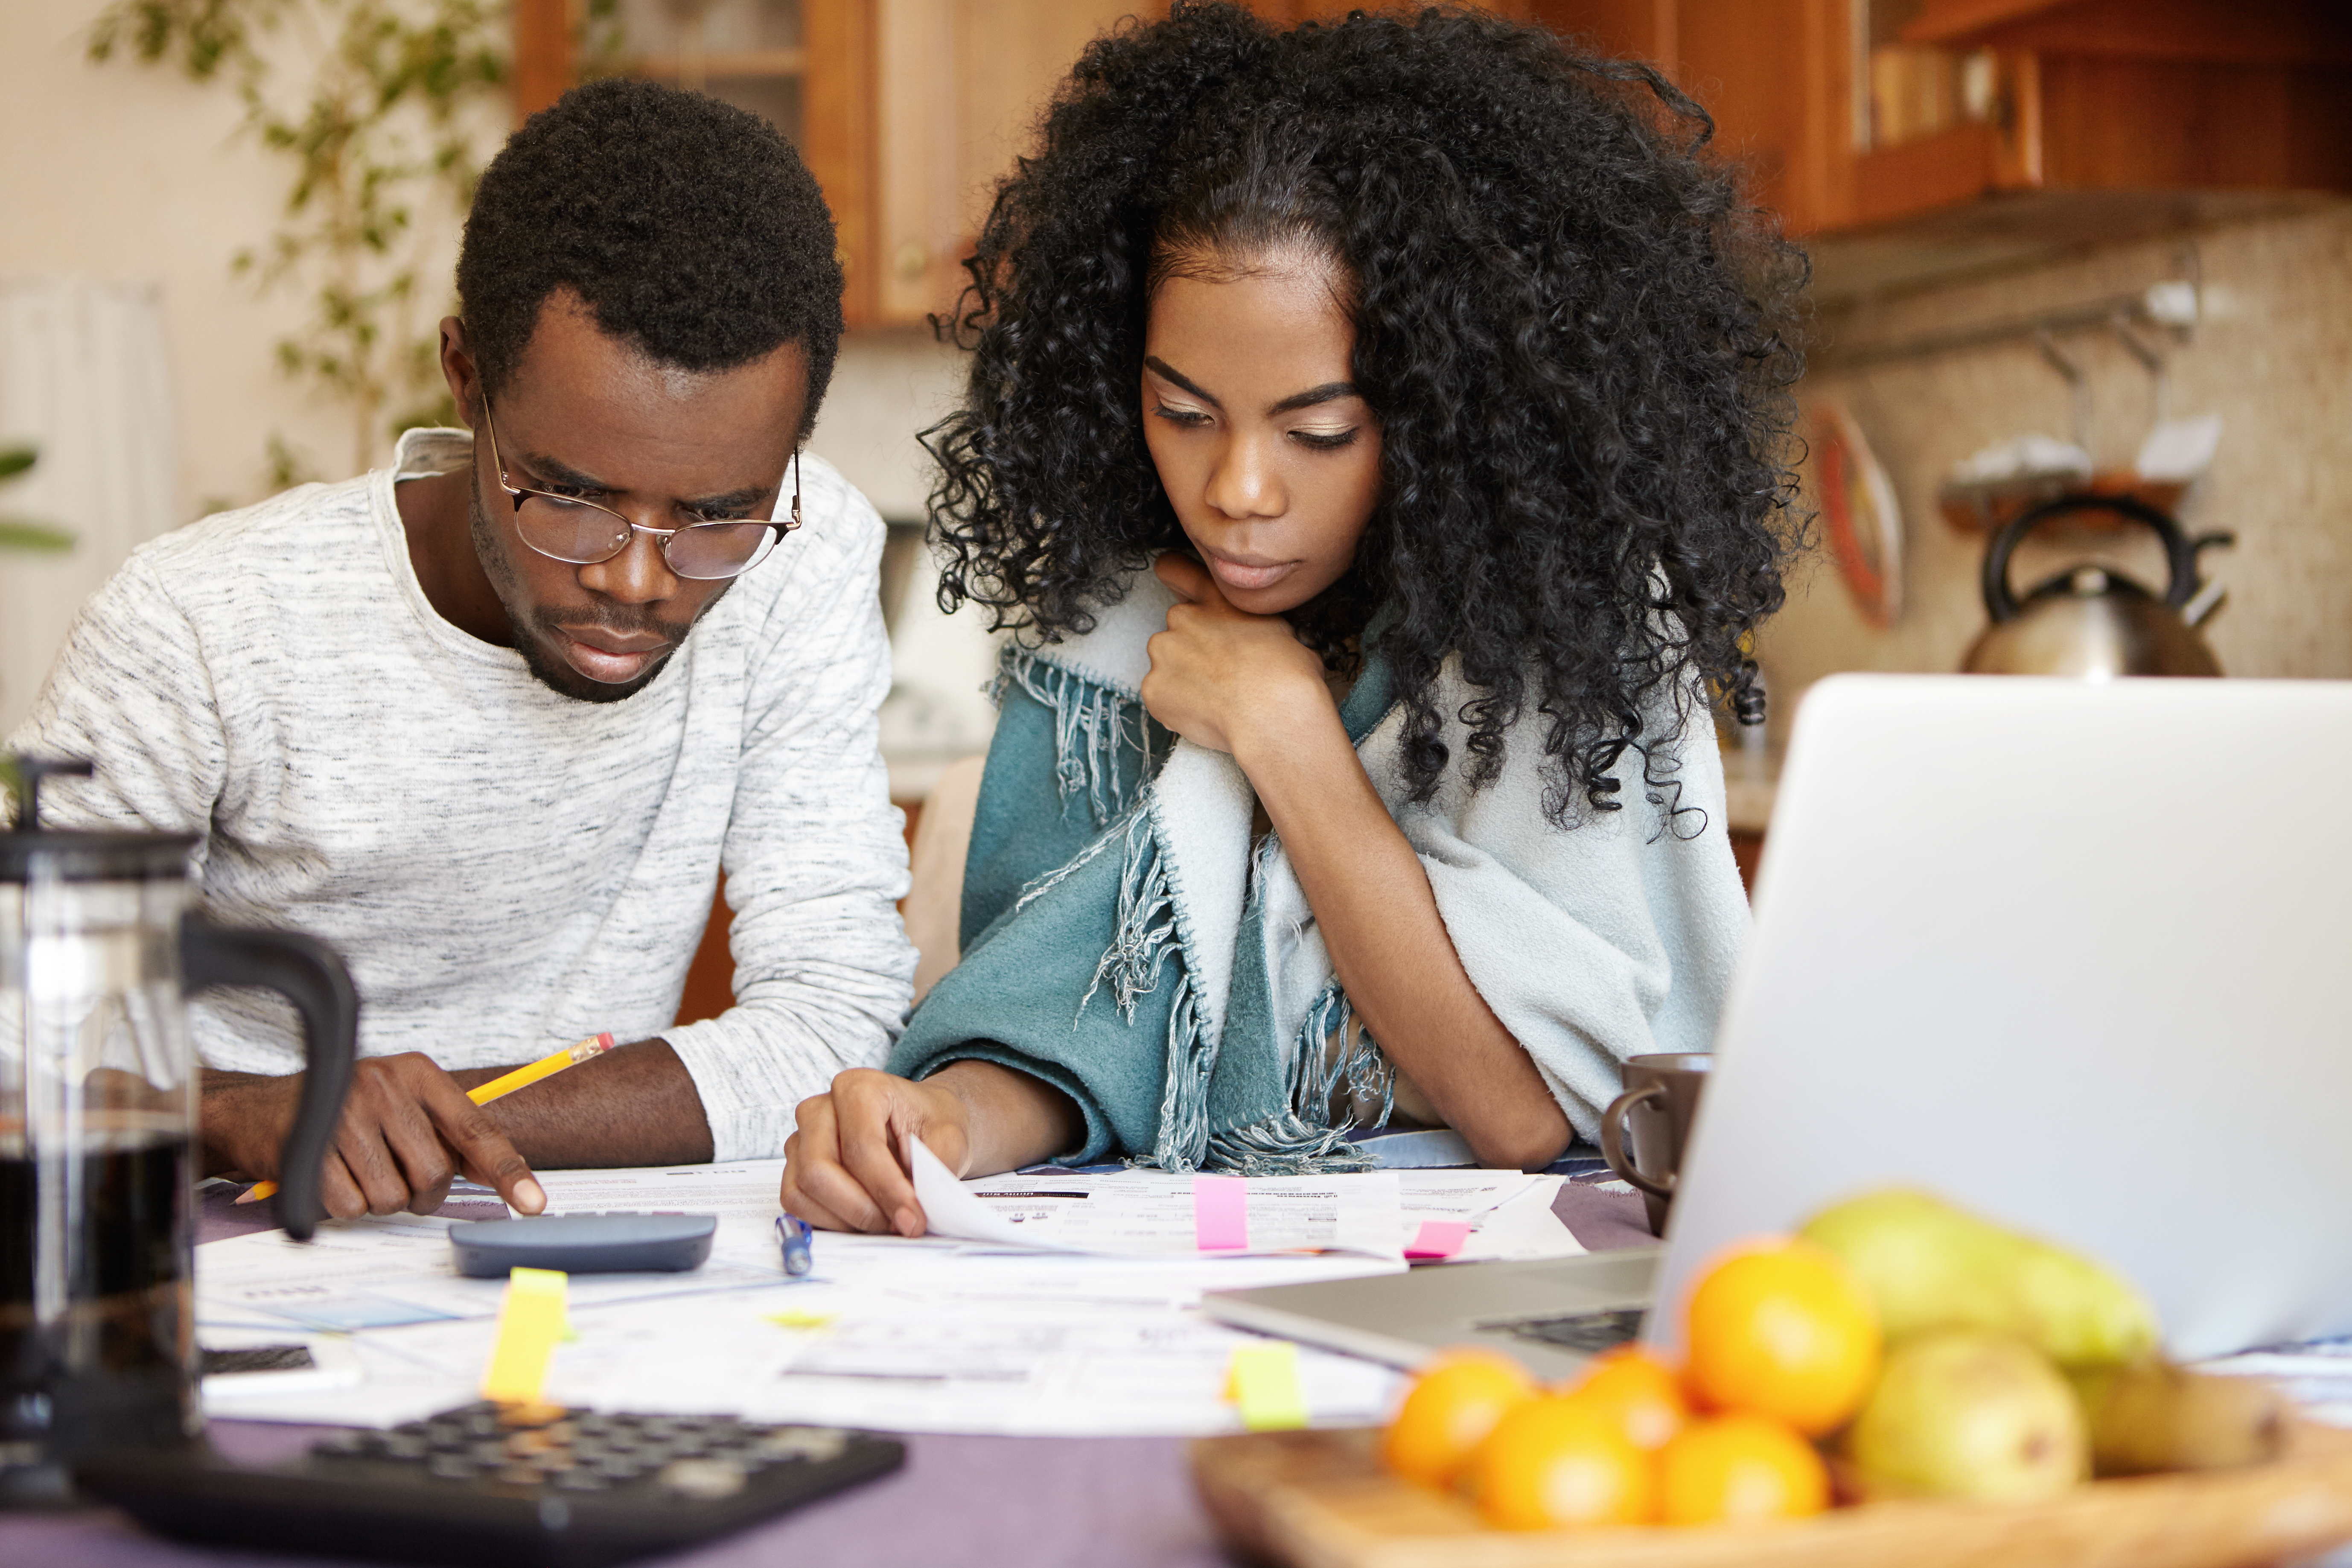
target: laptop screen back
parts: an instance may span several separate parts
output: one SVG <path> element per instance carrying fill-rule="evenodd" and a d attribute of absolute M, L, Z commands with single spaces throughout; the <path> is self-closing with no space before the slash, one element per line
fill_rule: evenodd
<path fill-rule="evenodd" d="M 2352 683 L 1837 676 L 1812 689 L 1796 727 L 1756 893 L 1757 923 L 1718 1035 L 1718 1053 L 1676 1199 L 1654 1337 L 1672 1339 L 1693 1275 L 1727 1243 L 1793 1226 L 1826 1203 L 1889 1183 L 1919 1184 L 2000 1220 L 2100 1257 L 2148 1291 L 2181 1358 L 2352 1330 Z"/>

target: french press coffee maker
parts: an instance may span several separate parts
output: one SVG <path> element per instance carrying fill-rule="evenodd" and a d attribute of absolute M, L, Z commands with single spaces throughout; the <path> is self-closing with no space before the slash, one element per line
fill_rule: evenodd
<path fill-rule="evenodd" d="M 198 1073 L 184 1009 L 185 994 L 213 985 L 260 986 L 286 994 L 304 1020 L 307 1068 L 297 1115 L 281 1153 L 279 1215 L 289 1234 L 307 1240 L 320 1217 L 319 1174 L 353 1069 L 357 1003 L 346 969 L 328 947 L 297 932 L 213 927 L 191 913 L 193 836 L 43 830 L 38 815 L 41 780 L 53 774 L 89 774 L 89 763 L 18 761 L 22 784 L 17 831 L 0 833 L 0 1505 L 62 1500 L 72 1459 L 97 1447 L 179 1447 L 201 1431 L 192 1293 Z"/>

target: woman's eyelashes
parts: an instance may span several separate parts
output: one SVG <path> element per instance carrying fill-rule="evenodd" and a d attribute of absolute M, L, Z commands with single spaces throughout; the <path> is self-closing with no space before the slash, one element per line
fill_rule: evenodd
<path fill-rule="evenodd" d="M 1361 426 L 1350 426 L 1340 430 L 1294 429 L 1284 433 L 1292 440 L 1314 451 L 1333 451 L 1348 447 L 1357 439 Z M 1213 422 L 1211 416 L 1200 410 L 1172 406 L 1164 403 L 1155 403 L 1152 412 L 1156 417 L 1185 429 L 1204 429 Z"/>
<path fill-rule="evenodd" d="M 1297 429 L 1288 433 L 1293 439 L 1312 449 L 1319 451 L 1336 450 L 1350 445 L 1357 439 L 1360 427 L 1349 427 L 1343 430 L 1328 431 Z"/>
<path fill-rule="evenodd" d="M 1155 403 L 1154 412 L 1157 416 L 1184 428 L 1198 428 L 1206 426 L 1211 422 L 1209 415 L 1198 410 L 1174 407 L 1163 403 Z"/>

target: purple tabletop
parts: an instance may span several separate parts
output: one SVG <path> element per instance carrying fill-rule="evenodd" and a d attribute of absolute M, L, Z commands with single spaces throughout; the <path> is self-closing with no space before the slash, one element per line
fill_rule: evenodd
<path fill-rule="evenodd" d="M 768 1568 L 786 1563 L 917 1568 L 992 1568 L 1011 1562 L 1043 1568 L 1117 1563 L 1139 1568 L 1223 1568 L 1233 1561 L 1221 1550 L 1192 1489 L 1183 1439 L 996 1437 L 915 1435 L 907 1437 L 908 1461 L 899 1472 L 706 1547 L 656 1561 L 669 1568 Z M 83 1510 L 48 1513 L 0 1513 L 0 1563 L 101 1568 L 297 1568 L 348 1561 L 186 1547 L 146 1534 L 114 1510 Z M 1652 1242 L 1637 1194 L 1602 1190 L 1593 1179 L 1607 1173 L 1575 1169 L 1553 1209 L 1585 1247 L 1595 1251 Z M 234 1458 L 264 1464 L 295 1455 L 324 1429 L 259 1422 L 215 1421 L 208 1428 L 213 1445 Z M 275 1226 L 271 1204 L 231 1207 L 223 1188 L 208 1189 L 199 1216 L 201 1242 Z"/>

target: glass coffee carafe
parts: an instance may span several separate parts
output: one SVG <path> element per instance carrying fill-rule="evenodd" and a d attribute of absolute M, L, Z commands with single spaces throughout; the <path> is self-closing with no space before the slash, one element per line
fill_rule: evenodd
<path fill-rule="evenodd" d="M 89 764 L 26 761 L 18 831 L 0 833 L 0 1504 L 63 1500 L 73 1458 L 100 1447 L 182 1446 L 201 1431 L 191 1290 L 199 1076 L 185 1017 L 184 994 L 210 985 L 257 985 L 285 994 L 304 1018 L 308 1066 L 298 1114 L 282 1152 L 279 1212 L 288 1233 L 307 1239 L 319 1218 L 318 1170 L 335 1130 L 355 1057 L 356 999 L 344 966 L 325 945 L 295 932 L 215 928 L 194 917 L 190 836 L 42 831 L 37 813 L 40 780 L 58 773 L 88 774 Z"/>

